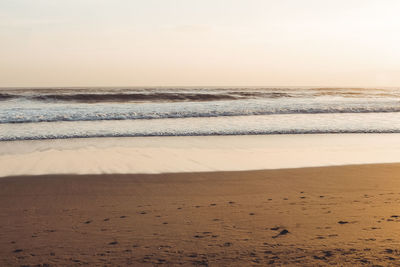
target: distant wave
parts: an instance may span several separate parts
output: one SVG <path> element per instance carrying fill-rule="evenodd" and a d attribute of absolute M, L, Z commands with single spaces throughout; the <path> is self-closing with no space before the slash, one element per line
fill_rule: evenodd
<path fill-rule="evenodd" d="M 139 101 L 204 101 L 227 100 L 232 100 L 237 99 L 233 96 L 228 94 L 205 94 L 197 93 L 199 94 L 191 93 L 152 93 L 154 94 L 146 93 L 131 93 L 127 94 L 64 94 L 50 94 L 48 95 L 34 96 L 30 98 L 34 100 L 55 101 L 69 101 L 90 103 L 93 102 L 116 102 Z"/>
<path fill-rule="evenodd" d="M 343 89 L 338 88 L 334 89 L 329 88 L 301 89 L 297 90 L 285 89 L 261 88 L 257 89 L 204 89 L 200 90 L 190 89 L 177 89 L 173 90 L 169 89 L 133 89 L 103 90 L 92 88 L 94 89 L 46 89 L 4 90 L 0 94 L 0 101 L 4 101 L 16 99 L 45 102 L 93 103 L 112 102 L 122 103 L 127 102 L 184 102 L 191 101 L 198 102 L 228 100 L 253 99 L 303 98 L 308 98 L 332 96 L 337 96 L 347 98 L 393 97 L 400 98 L 400 90 L 394 90 L 390 91 L 381 89 Z"/>
<path fill-rule="evenodd" d="M 238 91 L 232 92 L 197 93 L 185 92 L 158 92 L 150 93 L 152 92 L 144 93 L 87 93 L 63 94 L 65 93 L 51 94 L 25 95 L 11 94 L 4 93 L 0 95 L 0 100 L 18 99 L 16 98 L 38 101 L 49 101 L 56 102 L 60 101 L 67 102 L 90 103 L 109 102 L 121 102 L 144 101 L 168 101 L 172 102 L 193 101 L 207 101 L 232 100 L 254 98 L 270 98 L 291 97 L 291 94 L 280 92 L 260 92 Z"/>
<path fill-rule="evenodd" d="M 60 121 L 100 121 L 123 120 L 138 120 L 161 119 L 194 118 L 208 118 L 234 116 L 246 116 L 292 114 L 312 114 L 345 113 L 395 113 L 400 112 L 400 105 L 395 106 L 385 107 L 334 107 L 330 106 L 314 108 L 278 108 L 274 107 L 270 108 L 266 107 L 248 109 L 241 107 L 231 110 L 218 109 L 202 110 L 198 111 L 194 110 L 182 110 L 176 111 L 172 110 L 166 111 L 156 111 L 152 112 L 146 111 L 141 112 L 137 111 L 131 112 L 127 111 L 115 112 L 104 112 L 100 113 L 92 112 L 86 113 L 82 111 L 78 110 L 71 113 L 59 113 L 53 112 L 33 114 L 28 111 L 23 115 L 18 113 L 14 114 L 0 115 L 0 124 L 21 123 L 55 122 Z"/>
<path fill-rule="evenodd" d="M 0 93 L 0 101 L 4 101 L 7 100 L 21 97 L 22 96 L 10 94 L 4 93 Z"/>

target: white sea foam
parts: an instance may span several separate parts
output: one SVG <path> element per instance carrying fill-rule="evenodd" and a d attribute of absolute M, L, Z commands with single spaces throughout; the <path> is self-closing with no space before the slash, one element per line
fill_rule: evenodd
<path fill-rule="evenodd" d="M 148 120 L 89 121 L 62 122 L 49 122 L 0 125 L 0 141 L 21 140 L 52 139 L 104 137 L 155 136 L 188 136 L 211 135 L 250 135 L 273 134 L 305 134 L 328 133 L 400 133 L 400 113 L 362 113 L 358 114 L 346 113 L 335 113 L 331 114 L 301 114 L 279 115 L 241 116 L 235 116 L 203 118 L 160 119 Z"/>
<path fill-rule="evenodd" d="M 214 135 L 227 135 L 309 133 L 395 133 L 400 132 L 400 89 L 365 89 L 299 88 L 295 89 L 281 88 L 115 88 L 111 89 L 95 88 L 55 89 L 2 89 L 0 93 L 0 140 L 55 139 L 62 138 L 98 137 L 147 136 Z"/>

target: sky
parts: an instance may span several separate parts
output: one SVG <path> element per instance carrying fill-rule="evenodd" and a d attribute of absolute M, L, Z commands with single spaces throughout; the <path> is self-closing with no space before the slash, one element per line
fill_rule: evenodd
<path fill-rule="evenodd" d="M 346 86 L 359 87 L 400 86 L 400 1 L 396 0 L 0 0 L 0 87 L 17 86 L 228 86 Z"/>

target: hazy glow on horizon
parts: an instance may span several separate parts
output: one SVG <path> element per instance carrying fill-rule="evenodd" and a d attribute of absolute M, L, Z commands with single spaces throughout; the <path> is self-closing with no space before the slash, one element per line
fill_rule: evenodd
<path fill-rule="evenodd" d="M 211 85 L 342 86 L 400 86 L 400 0 L 193 0 L 1 0 L 0 5 L 0 86 L 132 86 Z"/>

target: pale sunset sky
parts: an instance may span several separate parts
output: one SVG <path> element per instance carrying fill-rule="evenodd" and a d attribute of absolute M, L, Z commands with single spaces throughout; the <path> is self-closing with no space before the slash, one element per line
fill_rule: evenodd
<path fill-rule="evenodd" d="M 76 0 L 0 0 L 0 86 L 172 86 L 176 85 L 187 86 L 352 86 L 358 87 L 400 86 L 400 0 L 394 0 Z"/>

